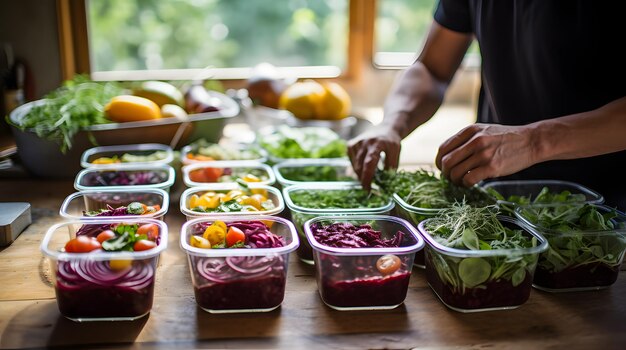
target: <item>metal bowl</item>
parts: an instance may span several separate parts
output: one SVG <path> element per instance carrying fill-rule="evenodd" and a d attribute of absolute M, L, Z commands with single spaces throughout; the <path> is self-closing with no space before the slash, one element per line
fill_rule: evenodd
<path fill-rule="evenodd" d="M 171 145 L 175 137 L 179 137 L 173 148 L 181 147 L 202 137 L 211 142 L 218 142 L 222 135 L 222 131 L 227 120 L 239 114 L 239 105 L 231 98 L 221 93 L 210 91 L 211 95 L 220 99 L 222 108 L 218 111 L 189 115 L 187 119 L 165 118 L 153 121 L 144 121 L 121 123 L 113 123 L 94 125 L 80 131 L 74 136 L 72 148 L 64 154 L 57 143 L 39 137 L 31 129 L 21 130 L 13 125 L 20 125 L 23 118 L 31 108 L 46 102 L 42 100 L 34 101 L 21 106 L 12 111 L 9 117 L 19 156 L 22 163 L 32 174 L 43 177 L 72 178 L 81 170 L 80 159 L 83 152 L 95 145 L 89 139 L 90 133 L 99 145 L 113 145 L 126 144 L 157 143 Z"/>

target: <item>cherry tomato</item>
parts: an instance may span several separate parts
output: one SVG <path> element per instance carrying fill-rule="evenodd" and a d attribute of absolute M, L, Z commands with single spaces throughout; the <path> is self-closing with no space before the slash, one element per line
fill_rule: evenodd
<path fill-rule="evenodd" d="M 208 180 L 207 182 L 217 182 L 219 179 L 223 174 L 223 169 L 219 168 L 214 168 L 206 167 L 208 168 L 204 168 L 204 172 L 205 176 Z"/>
<path fill-rule="evenodd" d="M 65 247 L 65 251 L 71 253 L 83 253 L 90 252 L 97 249 L 101 249 L 101 245 L 96 238 L 84 236 L 79 236 L 66 243 Z"/>
<path fill-rule="evenodd" d="M 390 275 L 397 271 L 401 266 L 401 260 L 395 255 L 390 254 L 386 255 L 380 257 L 377 261 L 376 266 L 380 273 L 384 275 Z"/>
<path fill-rule="evenodd" d="M 245 234 L 239 229 L 233 226 L 231 226 L 228 231 L 227 235 L 226 236 L 226 243 L 228 247 L 232 246 L 238 242 L 245 242 Z"/>
<path fill-rule="evenodd" d="M 151 241 L 156 241 L 156 240 L 159 236 L 159 229 L 157 225 L 155 224 L 145 224 L 140 226 L 139 226 L 136 233 L 138 235 L 146 235 L 147 239 Z"/>
<path fill-rule="evenodd" d="M 145 240 L 143 239 L 136 242 L 135 243 L 133 247 L 134 251 L 140 251 L 149 250 L 154 248 L 158 245 L 154 242 L 149 240 Z"/>
<path fill-rule="evenodd" d="M 190 172 L 189 175 L 190 180 L 194 182 L 211 182 L 207 176 L 206 177 L 205 173 L 203 169 L 199 169 Z"/>
<path fill-rule="evenodd" d="M 96 238 L 99 243 L 103 243 L 103 242 L 115 237 L 116 237 L 116 234 L 111 230 L 105 230 L 96 236 L 98 237 Z"/>

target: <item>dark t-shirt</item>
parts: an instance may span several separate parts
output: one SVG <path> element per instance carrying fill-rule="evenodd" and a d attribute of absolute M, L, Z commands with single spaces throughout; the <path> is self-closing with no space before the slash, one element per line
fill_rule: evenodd
<path fill-rule="evenodd" d="M 433 18 L 441 25 L 454 31 L 474 34 L 479 44 L 482 58 L 482 79 L 478 115 L 478 122 L 520 125 L 556 117 L 593 110 L 626 95 L 626 1 L 577 0 L 440 0 Z M 596 190 L 606 198 L 608 204 L 626 211 L 626 173 L 618 172 L 617 167 L 626 165 L 626 151 L 582 159 L 543 162 L 505 179 L 551 179 L 572 181 Z"/>

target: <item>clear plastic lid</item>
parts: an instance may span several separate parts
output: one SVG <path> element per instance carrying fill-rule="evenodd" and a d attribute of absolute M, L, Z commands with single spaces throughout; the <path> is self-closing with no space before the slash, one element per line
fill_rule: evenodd
<path fill-rule="evenodd" d="M 315 250 L 321 251 L 335 255 L 351 256 L 358 255 L 405 254 L 414 253 L 424 247 L 424 240 L 417 232 L 415 228 L 405 220 L 400 218 L 384 215 L 352 215 L 348 216 L 321 216 L 308 220 L 304 225 L 305 233 L 308 241 Z M 404 245 L 399 247 L 377 248 L 339 248 L 327 246 L 320 243 L 316 240 L 311 229 L 313 225 L 321 222 L 363 224 L 370 224 L 374 230 L 384 232 L 391 232 L 395 233 L 401 231 L 409 236 L 403 240 Z"/>
<path fill-rule="evenodd" d="M 418 230 L 425 240 L 428 245 L 433 249 L 445 255 L 464 258 L 473 257 L 515 256 L 530 254 L 537 254 L 548 250 L 548 242 L 541 234 L 531 227 L 520 223 L 518 220 L 504 216 L 498 216 L 498 218 L 506 227 L 523 230 L 533 237 L 537 239 L 539 243 L 537 246 L 528 248 L 508 249 L 478 250 L 467 250 L 448 247 L 437 242 L 427 230 L 425 227 L 432 219 L 427 219 L 420 222 L 418 226 Z"/>
<path fill-rule="evenodd" d="M 48 257 L 57 260 L 67 261 L 74 260 L 93 260 L 97 261 L 116 260 L 139 260 L 153 258 L 157 256 L 166 249 L 168 240 L 168 229 L 166 224 L 162 221 L 149 218 L 130 218 L 121 220 L 117 218 L 108 218 L 97 220 L 74 220 L 56 224 L 50 227 L 43 238 L 40 248 L 43 254 Z M 66 243 L 71 239 L 76 237 L 76 232 L 84 225 L 96 225 L 117 224 L 115 223 L 136 224 L 153 224 L 158 226 L 159 230 L 159 242 L 156 247 L 148 250 L 140 251 L 129 251 L 109 252 L 100 250 L 87 253 L 69 253 L 62 251 Z"/>
<path fill-rule="evenodd" d="M 189 154 L 197 153 L 198 149 L 201 146 L 191 144 L 186 146 L 181 149 L 181 162 L 183 165 L 196 164 L 194 163 L 208 162 L 235 161 L 242 161 L 264 163 L 267 161 L 268 157 L 267 153 L 264 149 L 257 145 L 253 144 L 237 143 L 238 144 L 226 145 L 220 145 L 221 147 L 230 148 L 237 151 L 244 151 L 248 150 L 255 153 L 259 155 L 257 158 L 247 159 L 225 159 L 211 160 L 207 161 L 199 160 L 189 158 Z"/>
<path fill-rule="evenodd" d="M 182 193 L 180 200 L 180 211 L 189 218 L 192 217 L 218 217 L 231 216 L 270 215 L 276 215 L 283 211 L 284 207 L 284 202 L 282 197 L 280 191 L 273 187 L 266 185 L 257 185 L 251 184 L 247 187 L 251 190 L 263 190 L 267 191 L 267 198 L 272 200 L 276 208 L 269 210 L 249 212 L 251 211 L 234 212 L 201 212 L 193 211 L 189 206 L 189 199 L 195 194 L 200 195 L 206 192 L 227 192 L 231 190 L 246 190 L 236 184 L 229 184 L 229 187 L 209 185 L 193 187 L 189 188 Z"/>
<path fill-rule="evenodd" d="M 81 166 L 84 168 L 112 168 L 119 169 L 129 165 L 136 165 L 138 166 L 168 164 L 173 161 L 174 157 L 172 148 L 166 145 L 150 143 L 144 144 L 119 145 L 109 146 L 101 146 L 88 149 L 81 155 Z M 102 163 L 101 165 L 92 161 L 103 158 L 108 158 L 112 160 L 117 160 L 120 162 Z M 148 156 L 153 156 L 155 159 L 144 159 Z"/>
<path fill-rule="evenodd" d="M 377 207 L 340 208 L 309 208 L 298 205 L 294 203 L 291 197 L 294 192 L 299 191 L 331 191 L 354 190 L 362 190 L 362 186 L 359 184 L 333 183 L 304 183 L 301 184 L 290 186 L 283 189 L 283 195 L 288 208 L 295 211 L 314 214 L 316 213 L 335 214 L 348 214 L 371 213 L 378 213 L 380 214 L 388 212 L 392 210 L 394 206 L 393 200 L 388 199 L 384 205 Z"/>
<path fill-rule="evenodd" d="M 202 186 L 210 184 L 219 187 L 230 188 L 233 184 L 237 184 L 237 182 L 203 182 L 193 181 L 190 177 L 190 173 L 197 170 L 207 168 L 216 168 L 225 170 L 230 169 L 231 173 L 235 173 L 244 172 L 252 170 L 264 174 L 267 179 L 256 182 L 250 182 L 250 184 L 267 185 L 273 185 L 276 180 L 274 173 L 268 165 L 260 163 L 248 161 L 214 161 L 210 162 L 199 162 L 182 167 L 184 184 L 188 187 Z"/>
<path fill-rule="evenodd" d="M 114 209 L 123 206 L 127 206 L 131 203 L 138 202 L 147 206 L 154 206 L 158 205 L 159 209 L 152 213 L 140 215 L 132 215 L 114 216 L 120 220 L 142 217 L 155 218 L 161 217 L 167 213 L 169 206 L 169 196 L 167 192 L 161 189 L 146 189 L 126 188 L 123 190 L 108 189 L 89 190 L 80 191 L 69 195 L 62 204 L 60 210 L 60 215 L 65 218 L 71 219 L 92 220 L 100 220 L 104 216 L 84 216 L 83 212 L 88 211 L 95 211 L 103 209 L 108 209 L 108 205 Z"/>
<path fill-rule="evenodd" d="M 288 254 L 296 250 L 299 245 L 299 239 L 294 226 L 290 221 L 280 217 L 265 215 L 248 215 L 233 217 L 209 216 L 195 219 L 185 222 L 181 229 L 180 243 L 181 248 L 190 255 L 212 257 L 243 256 L 260 256 L 276 254 Z M 248 221 L 255 221 L 272 222 L 270 231 L 279 236 L 284 237 L 286 245 L 282 247 L 274 248 L 255 248 L 233 249 L 207 249 L 192 247 L 189 243 L 189 239 L 192 234 L 193 227 L 198 224 L 205 223 L 211 223 L 217 220 L 223 221 L 226 223 Z"/>
<path fill-rule="evenodd" d="M 549 191 L 559 193 L 563 191 L 568 191 L 574 194 L 584 194 L 586 203 L 600 204 L 604 202 L 603 196 L 593 190 L 579 184 L 567 181 L 553 180 L 508 180 L 504 181 L 498 181 L 486 182 L 480 186 L 486 190 L 491 189 L 496 191 L 506 198 L 513 195 L 518 196 L 525 196 L 534 199 L 541 191 L 546 186 Z M 516 207 L 516 203 L 505 200 L 498 200 L 499 203 Z"/>
<path fill-rule="evenodd" d="M 557 204 L 537 204 L 529 206 L 519 206 L 515 208 L 514 215 L 519 221 L 533 229 L 545 235 L 575 236 L 584 235 L 596 236 L 621 234 L 626 236 L 626 214 L 608 206 L 600 204 L 586 203 L 567 204 L 559 203 Z M 555 216 L 559 214 L 564 214 L 558 209 L 573 205 L 576 210 L 586 204 L 591 205 L 601 214 L 605 214 L 610 212 L 614 212 L 616 216 L 610 219 L 616 228 L 604 230 L 574 230 L 566 231 L 550 229 L 532 221 L 528 215 L 528 211 L 534 214 L 540 211 L 548 210 L 548 212 L 553 211 L 550 216 Z"/>
<path fill-rule="evenodd" d="M 326 183 L 330 182 L 339 183 L 337 182 L 345 183 L 358 184 L 358 178 L 353 169 L 351 163 L 348 159 L 338 158 L 306 159 L 294 159 L 285 161 L 274 165 L 273 169 L 277 180 L 281 185 L 285 187 L 298 184 L 306 183 L 319 182 Z M 320 168 L 334 168 L 333 174 L 338 177 L 352 178 L 352 180 L 329 180 L 307 181 L 300 181 L 291 179 L 283 173 L 289 169 L 315 169 L 316 174 L 320 172 Z"/>
<path fill-rule="evenodd" d="M 137 188 L 146 189 L 155 188 L 162 189 L 167 191 L 174 183 L 175 179 L 175 170 L 169 165 L 162 164 L 160 165 L 129 165 L 122 168 L 109 168 L 105 169 L 89 168 L 82 170 L 77 174 L 74 185 L 75 189 L 81 191 L 88 190 L 105 189 L 125 190 L 132 186 Z M 151 175 L 159 177 L 155 179 L 145 178 Z M 141 183 L 147 181 L 151 183 Z"/>

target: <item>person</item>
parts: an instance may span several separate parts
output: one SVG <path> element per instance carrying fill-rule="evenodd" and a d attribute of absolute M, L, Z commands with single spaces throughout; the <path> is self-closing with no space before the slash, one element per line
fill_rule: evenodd
<path fill-rule="evenodd" d="M 440 145 L 435 161 L 442 174 L 456 184 L 471 186 L 484 180 L 505 179 L 550 179 L 574 182 L 599 192 L 610 206 L 626 210 L 626 177 L 617 168 L 626 164 L 626 51 L 621 48 L 626 32 L 622 17 L 626 10 L 626 3 L 594 0 L 534 1 L 441 0 L 436 7 L 433 21 L 423 48 L 415 62 L 400 75 L 385 100 L 383 123 L 349 141 L 348 153 L 359 179 L 368 191 L 383 151 L 385 168 L 398 167 L 401 140 L 433 116 L 441 104 L 446 90 L 473 39 L 477 40 L 481 54 L 481 84 L 476 123 L 464 128 Z"/>

